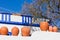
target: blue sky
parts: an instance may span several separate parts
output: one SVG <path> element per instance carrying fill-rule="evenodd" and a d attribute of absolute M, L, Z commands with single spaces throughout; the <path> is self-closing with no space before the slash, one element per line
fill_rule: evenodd
<path fill-rule="evenodd" d="M 16 12 L 21 12 L 21 9 L 24 3 L 24 1 L 28 1 L 26 2 L 31 3 L 31 0 L 0 0 L 0 7 L 10 10 Z"/>

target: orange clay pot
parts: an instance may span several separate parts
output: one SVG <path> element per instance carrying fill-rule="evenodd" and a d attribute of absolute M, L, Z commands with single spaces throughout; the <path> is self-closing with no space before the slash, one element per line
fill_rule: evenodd
<path fill-rule="evenodd" d="M 40 27 L 41 31 L 47 31 L 49 27 L 49 23 L 47 22 L 40 22 Z"/>
<path fill-rule="evenodd" d="M 1 28 L 1 35 L 7 35 L 8 33 L 8 28 L 4 26 L 2 27 Z"/>
<path fill-rule="evenodd" d="M 30 34 L 30 28 L 28 27 L 25 27 L 21 28 L 22 37 L 23 36 L 29 36 Z"/>
<path fill-rule="evenodd" d="M 0 35 L 1 33 L 1 28 L 0 30 Z"/>
<path fill-rule="evenodd" d="M 13 36 L 17 36 L 19 33 L 19 29 L 17 27 L 13 27 L 11 31 Z"/>
<path fill-rule="evenodd" d="M 53 32 L 57 32 L 58 30 L 58 29 L 55 25 L 53 28 Z"/>
<path fill-rule="evenodd" d="M 53 32 L 53 27 L 51 26 L 49 26 L 49 30 L 47 31 L 52 32 Z"/>

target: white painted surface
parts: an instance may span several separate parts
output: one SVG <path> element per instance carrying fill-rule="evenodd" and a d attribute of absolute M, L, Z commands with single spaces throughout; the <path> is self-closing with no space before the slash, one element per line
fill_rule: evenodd
<path fill-rule="evenodd" d="M 18 36 L 0 36 L 0 39 L 3 40 L 60 40 L 60 33 L 56 33 L 48 32 L 37 32 L 33 33 L 34 34 L 30 37 L 26 37 Z"/>
<path fill-rule="evenodd" d="M 22 16 L 19 16 L 11 15 L 10 19 L 11 17 L 11 21 L 16 22 L 22 22 Z"/>
<path fill-rule="evenodd" d="M 2 20 L 1 17 L 2 19 L 2 14 L 0 14 L 0 20 Z"/>
<path fill-rule="evenodd" d="M 9 15 L 7 15 L 7 21 L 9 21 Z"/>
<path fill-rule="evenodd" d="M 5 18 L 6 15 L 4 14 L 3 16 L 5 22 L 7 20 L 5 19 L 6 17 Z"/>
<path fill-rule="evenodd" d="M 31 37 L 33 40 L 60 40 L 60 33 L 52 32 L 45 32 L 37 31 L 33 33 Z"/>
<path fill-rule="evenodd" d="M 1 35 L 0 38 L 0 40 L 18 40 L 21 39 L 17 36 L 18 37 L 14 36 L 5 36 Z"/>

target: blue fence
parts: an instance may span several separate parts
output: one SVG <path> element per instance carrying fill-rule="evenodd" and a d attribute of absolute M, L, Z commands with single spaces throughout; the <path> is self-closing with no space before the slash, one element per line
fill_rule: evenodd
<path fill-rule="evenodd" d="M 32 26 L 39 26 L 39 24 L 32 24 L 32 16 L 28 15 L 19 15 L 23 18 L 21 19 L 22 21 L 21 22 L 13 21 L 11 21 L 11 15 L 13 14 L 7 13 L 0 13 L 0 23 L 9 24 L 21 25 Z"/>

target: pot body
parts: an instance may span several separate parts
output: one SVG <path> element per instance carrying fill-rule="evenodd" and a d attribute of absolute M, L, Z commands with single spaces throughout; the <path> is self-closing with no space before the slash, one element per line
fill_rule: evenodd
<path fill-rule="evenodd" d="M 6 27 L 1 27 L 0 34 L 3 35 L 7 35 L 8 33 L 8 28 Z"/>
<path fill-rule="evenodd" d="M 57 32 L 58 30 L 58 29 L 55 25 L 53 28 L 53 32 Z"/>
<path fill-rule="evenodd" d="M 53 27 L 51 26 L 49 26 L 49 30 L 47 31 L 52 32 L 53 32 Z"/>
<path fill-rule="evenodd" d="M 17 27 L 13 27 L 11 31 L 13 36 L 17 36 L 19 33 L 19 29 Z"/>
<path fill-rule="evenodd" d="M 30 28 L 28 27 L 23 27 L 22 29 L 21 27 L 21 32 L 22 36 L 29 36 L 30 34 Z"/>
<path fill-rule="evenodd" d="M 40 27 L 41 31 L 47 31 L 49 28 L 49 23 L 47 22 L 40 22 Z"/>

